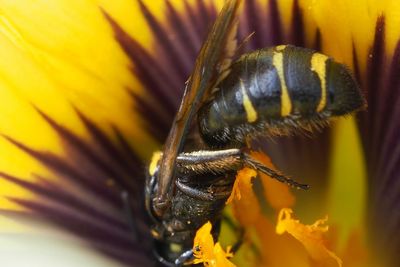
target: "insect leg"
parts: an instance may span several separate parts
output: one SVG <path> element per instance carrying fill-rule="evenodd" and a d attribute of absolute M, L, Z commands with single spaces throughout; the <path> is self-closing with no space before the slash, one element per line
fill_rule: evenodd
<path fill-rule="evenodd" d="M 130 226 L 132 233 L 132 237 L 135 241 L 139 241 L 139 234 L 138 229 L 135 223 L 134 217 L 132 211 L 131 202 L 130 204 L 131 199 L 129 194 L 127 191 L 123 191 L 121 194 L 121 196 L 123 204 L 124 211 L 126 215 L 128 223 L 129 227 Z"/>
<path fill-rule="evenodd" d="M 154 255 L 157 260 L 161 265 L 161 266 L 170 267 L 176 267 L 178 266 L 174 263 L 172 263 L 168 261 L 161 256 L 156 252 L 154 252 Z"/>
<path fill-rule="evenodd" d="M 280 174 L 276 171 L 272 169 L 271 169 L 260 162 L 254 159 L 248 154 L 244 154 L 244 159 L 247 166 L 265 174 L 271 177 L 272 178 L 296 188 L 306 190 L 310 187 L 306 184 L 302 184 L 284 175 Z"/>
<path fill-rule="evenodd" d="M 192 249 L 191 249 L 184 252 L 176 259 L 174 263 L 176 267 L 185 266 L 183 265 L 188 265 L 192 262 L 194 258 L 194 254 Z"/>
<path fill-rule="evenodd" d="M 229 171 L 235 171 L 240 169 L 244 166 L 241 159 L 243 155 L 240 149 L 224 149 L 226 150 L 204 151 L 206 150 L 195 151 L 187 153 L 182 153 L 178 155 L 177 160 L 177 166 L 179 171 L 184 173 L 191 174 L 224 174 Z"/>
<path fill-rule="evenodd" d="M 191 197 L 206 201 L 215 201 L 215 200 L 227 198 L 231 193 L 231 191 L 218 192 L 212 192 L 208 193 L 201 190 L 199 190 L 190 186 L 186 185 L 178 180 L 177 179 L 175 183 L 177 187 L 177 188 L 183 192 L 187 195 L 191 196 Z"/>
<path fill-rule="evenodd" d="M 272 178 L 296 188 L 304 189 L 308 189 L 308 185 L 299 183 L 296 181 L 289 178 L 266 166 L 252 157 L 250 154 L 241 149 L 224 149 L 226 150 L 208 151 L 197 151 L 179 154 L 177 158 L 178 169 L 183 172 L 200 174 L 209 173 L 217 174 L 220 173 L 222 174 L 228 171 L 236 171 L 244 167 L 249 167 L 266 174 Z"/>

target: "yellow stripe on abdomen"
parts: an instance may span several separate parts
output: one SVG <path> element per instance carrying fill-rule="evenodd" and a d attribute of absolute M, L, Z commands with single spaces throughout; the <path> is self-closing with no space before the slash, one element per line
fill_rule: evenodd
<path fill-rule="evenodd" d="M 251 123 L 257 120 L 257 113 L 248 95 L 247 94 L 243 81 L 240 79 L 241 87 L 241 91 L 243 98 L 243 104 L 245 111 L 247 115 L 247 121 Z"/>
<path fill-rule="evenodd" d="M 322 111 L 325 107 L 327 102 L 327 98 L 326 77 L 326 62 L 329 58 L 326 56 L 322 54 L 318 53 L 314 53 L 312 56 L 311 61 L 311 70 L 317 73 L 318 76 L 320 81 L 321 87 L 321 97 L 318 105 L 316 111 L 318 112 Z"/>
<path fill-rule="evenodd" d="M 279 51 L 284 51 L 283 49 L 279 49 L 278 52 L 274 52 L 273 58 L 273 62 L 272 62 L 277 71 L 278 76 L 280 80 L 281 88 L 281 115 L 282 117 L 287 116 L 291 113 L 292 107 L 292 103 L 288 92 L 288 88 L 287 88 L 284 75 L 283 54 L 283 53 Z"/>

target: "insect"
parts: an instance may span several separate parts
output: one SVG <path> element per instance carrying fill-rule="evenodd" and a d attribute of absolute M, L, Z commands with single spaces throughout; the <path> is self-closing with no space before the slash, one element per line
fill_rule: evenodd
<path fill-rule="evenodd" d="M 200 51 L 192 74 L 186 86 L 181 105 L 173 123 L 163 151 L 155 154 L 149 166 L 146 184 L 146 203 L 147 209 L 154 222 L 152 232 L 155 242 L 155 254 L 159 262 L 167 266 L 179 266 L 189 264 L 193 256 L 192 247 L 193 239 L 198 228 L 209 220 L 213 226 L 213 238 L 218 239 L 222 211 L 231 192 L 237 170 L 247 166 L 294 187 L 306 189 L 307 185 L 301 184 L 278 173 L 252 158 L 246 145 L 248 140 L 259 135 L 285 135 L 299 131 L 309 131 L 326 125 L 331 118 L 352 113 L 363 108 L 365 101 L 353 77 L 345 66 L 324 55 L 308 49 L 285 45 L 262 49 L 243 55 L 232 64 L 230 57 L 235 51 L 236 17 L 239 1 L 229 0 L 220 13 Z"/>

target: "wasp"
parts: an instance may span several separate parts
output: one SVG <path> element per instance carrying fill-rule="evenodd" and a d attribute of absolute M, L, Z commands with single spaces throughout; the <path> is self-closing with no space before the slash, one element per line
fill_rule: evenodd
<path fill-rule="evenodd" d="M 187 83 L 181 105 L 176 115 L 162 152 L 155 154 L 148 169 L 145 192 L 147 209 L 154 222 L 152 232 L 155 242 L 155 253 L 158 261 L 166 266 L 178 266 L 190 264 L 193 254 L 192 249 L 193 239 L 197 230 L 209 220 L 213 226 L 213 238 L 218 239 L 222 213 L 226 200 L 230 196 L 237 171 L 244 167 L 250 167 L 273 178 L 298 188 L 308 189 L 307 185 L 299 183 L 260 163 L 249 154 L 248 140 L 260 135 L 273 136 L 312 131 L 328 124 L 331 119 L 358 111 L 365 106 L 365 101 L 352 75 L 347 67 L 322 54 L 312 50 L 288 45 L 282 45 L 254 51 L 243 55 L 235 61 L 231 60 L 236 48 L 235 36 L 238 22 L 237 16 L 239 1 L 229 0 L 223 7 L 199 53 L 192 73 Z"/>

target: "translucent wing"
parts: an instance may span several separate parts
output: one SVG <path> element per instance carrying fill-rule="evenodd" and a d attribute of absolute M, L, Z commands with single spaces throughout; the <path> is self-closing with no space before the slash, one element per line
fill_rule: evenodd
<path fill-rule="evenodd" d="M 218 78 L 219 74 L 225 70 L 229 65 L 231 56 L 234 52 L 236 48 L 236 42 L 235 38 L 237 29 L 237 22 L 236 15 L 240 0 L 228 0 L 219 14 L 200 51 L 196 61 L 194 69 L 187 83 L 182 101 L 165 144 L 163 156 L 161 161 L 158 179 L 158 190 L 155 199 L 153 200 L 154 210 L 160 216 L 169 204 L 174 184 L 173 182 L 175 163 L 178 153 L 182 151 L 188 130 L 199 107 L 204 97 L 210 93 L 212 86 Z"/>

